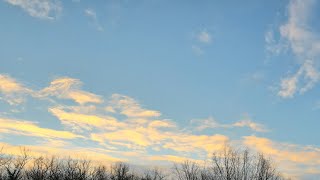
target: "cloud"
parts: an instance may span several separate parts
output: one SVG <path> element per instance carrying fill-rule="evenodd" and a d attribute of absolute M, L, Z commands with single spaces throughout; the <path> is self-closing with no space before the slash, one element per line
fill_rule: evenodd
<path fill-rule="evenodd" d="M 88 8 L 87 9 L 86 8 L 84 12 L 85 14 L 85 15 L 91 18 L 98 31 L 104 31 L 104 29 L 99 22 L 97 16 L 96 12 L 92 9 Z"/>
<path fill-rule="evenodd" d="M 88 9 L 90 8 L 86 9 L 85 8 L 85 13 L 86 15 L 95 19 L 97 18 L 96 13 L 93 9 Z"/>
<path fill-rule="evenodd" d="M 224 145 L 229 141 L 229 138 L 226 136 L 218 134 L 212 135 L 197 135 L 185 133 L 168 133 L 167 139 L 163 146 L 163 148 L 173 150 L 177 152 L 189 153 L 210 156 L 212 152 L 214 152 L 223 149 Z"/>
<path fill-rule="evenodd" d="M 154 128 L 159 128 L 164 127 L 169 128 L 176 127 L 176 124 L 168 120 L 156 120 L 154 121 L 153 121 L 149 123 L 149 127 Z"/>
<path fill-rule="evenodd" d="M 59 107 L 52 107 L 54 108 L 49 108 L 49 112 L 51 113 L 59 119 L 62 123 L 63 124 L 72 129 L 77 131 L 90 130 L 93 128 L 95 128 L 107 130 L 116 129 L 120 127 L 126 125 L 117 121 L 115 118 L 108 116 L 103 117 L 101 116 L 84 114 L 80 113 L 70 112 L 65 111 L 63 108 Z"/>
<path fill-rule="evenodd" d="M 148 133 L 143 133 L 142 131 L 146 130 L 143 128 L 137 128 L 135 129 L 124 129 L 111 132 L 108 133 L 92 134 L 92 139 L 99 141 L 103 143 L 107 141 L 112 141 L 116 142 L 125 143 L 124 145 L 129 147 L 140 146 L 144 147 L 152 145 L 151 144 L 151 142 L 147 136 L 144 136 Z M 133 138 L 128 138 L 130 137 L 135 137 Z M 130 145 L 126 143 L 131 143 Z"/>
<path fill-rule="evenodd" d="M 254 136 L 247 136 L 245 137 L 244 138 L 244 144 L 245 144 L 258 150 L 266 154 L 277 157 L 276 160 L 291 161 L 297 163 L 301 163 L 309 165 L 320 165 L 320 149 L 307 147 L 301 147 L 297 145 L 291 144 L 273 142 L 272 140 L 266 138 L 262 138 Z"/>
<path fill-rule="evenodd" d="M 13 105 L 15 105 L 20 104 L 25 101 L 25 95 L 30 94 L 32 94 L 32 90 L 31 90 L 27 88 L 16 80 L 11 77 L 7 75 L 0 74 L 0 93 L 5 97 L 1 98 L 10 104 Z"/>
<path fill-rule="evenodd" d="M 198 55 L 200 55 L 204 54 L 204 50 L 200 47 L 196 45 L 192 45 L 192 50 Z"/>
<path fill-rule="evenodd" d="M 46 146 L 46 144 L 41 144 L 39 145 L 24 145 L 24 146 L 28 151 L 28 155 L 35 157 L 43 156 L 46 157 L 55 156 L 53 157 L 70 158 L 81 159 L 85 158 L 98 163 L 104 162 L 105 163 L 119 162 L 120 161 L 125 162 L 126 160 L 127 159 L 113 157 L 110 155 L 104 150 L 96 148 L 91 148 L 89 149 L 81 147 L 68 147 Z M 16 145 L 12 145 L 7 143 L 0 142 L 0 146 L 4 148 L 2 153 L 9 155 L 21 155 L 21 146 Z"/>
<path fill-rule="evenodd" d="M 293 97 L 298 91 L 300 94 L 304 93 L 312 88 L 317 84 L 320 79 L 320 75 L 319 71 L 317 67 L 318 65 L 317 60 L 320 54 L 320 38 L 319 34 L 315 33 L 312 29 L 308 23 L 309 17 L 316 2 L 312 0 L 291 0 L 288 6 L 288 20 L 283 24 L 279 27 L 280 39 L 280 43 L 276 45 L 272 31 L 268 31 L 266 35 L 266 41 L 268 49 L 272 52 L 279 53 L 283 49 L 289 48 L 291 51 L 298 60 L 299 64 L 298 70 L 294 73 L 282 79 L 280 84 L 280 88 L 278 92 L 279 97 L 288 98 Z"/>
<path fill-rule="evenodd" d="M 275 33 L 273 29 L 268 29 L 268 31 L 266 31 L 265 35 L 266 51 L 272 53 L 270 54 L 278 55 L 283 52 L 287 51 L 288 49 L 288 45 L 282 42 L 278 42 L 275 36 Z"/>
<path fill-rule="evenodd" d="M 197 54 L 198 55 L 203 55 L 205 52 L 205 45 L 208 45 L 212 43 L 212 35 L 205 29 L 202 30 L 198 32 L 194 35 L 193 36 L 194 41 L 191 47 L 193 52 Z"/>
<path fill-rule="evenodd" d="M 199 42 L 208 44 L 212 42 L 212 37 L 210 33 L 206 30 L 203 30 L 199 32 L 197 36 L 197 38 Z"/>
<path fill-rule="evenodd" d="M 300 67 L 298 71 L 293 75 L 285 78 L 281 80 L 281 87 L 279 93 L 278 91 L 278 95 L 284 98 L 288 98 L 293 97 L 296 92 L 304 93 L 305 92 L 312 88 L 320 79 L 320 74 L 316 68 L 315 70 L 314 62 L 310 60 L 306 60 Z"/>
<path fill-rule="evenodd" d="M 39 127 L 36 123 L 28 121 L 24 121 L 5 118 L 0 118 L 0 130 L 1 134 L 15 134 L 20 135 L 37 137 L 42 138 L 66 139 L 71 139 L 80 138 L 81 136 L 65 131 L 60 131 L 47 128 L 43 128 Z"/>
<path fill-rule="evenodd" d="M 4 93 L 8 93 L 21 92 L 27 91 L 27 90 L 23 85 L 19 83 L 14 79 L 7 75 L 1 75 L 0 73 L 0 91 Z"/>
<path fill-rule="evenodd" d="M 257 123 L 254 122 L 249 119 L 247 120 L 243 120 L 233 123 L 232 126 L 237 127 L 247 127 L 254 131 L 259 132 L 265 132 L 270 131 L 264 127 L 264 125 Z"/>
<path fill-rule="evenodd" d="M 135 118 L 149 118 L 158 117 L 162 114 L 160 112 L 152 110 L 143 109 L 139 103 L 133 99 L 127 96 L 122 95 L 118 94 L 113 94 L 111 98 L 111 107 L 116 110 L 119 110 L 121 114 L 128 116 L 126 117 Z"/>
<path fill-rule="evenodd" d="M 308 174 L 320 174 L 319 165 L 320 167 L 320 149 L 310 146 L 305 146 L 293 144 L 275 142 L 269 139 L 253 136 L 244 136 L 243 139 L 243 144 L 273 158 L 283 171 L 291 176 L 295 176 L 299 179 L 303 179 L 302 176 Z"/>
<path fill-rule="evenodd" d="M 50 86 L 45 88 L 38 93 L 38 96 L 41 97 L 53 96 L 64 99 L 71 99 L 80 104 L 93 103 L 102 103 L 103 99 L 99 96 L 92 93 L 80 90 L 82 83 L 80 80 L 66 77 L 62 77 L 54 80 L 50 83 Z"/>
<path fill-rule="evenodd" d="M 14 6 L 17 6 L 21 8 L 29 14 L 30 16 L 42 19 L 55 19 L 59 15 L 62 10 L 61 2 L 57 0 L 4 0 L 8 3 Z"/>
<path fill-rule="evenodd" d="M 245 119 L 238 121 L 235 122 L 231 124 L 221 124 L 211 117 L 207 118 L 209 119 L 204 119 L 192 120 L 191 122 L 194 127 L 197 131 L 201 131 L 205 129 L 218 128 L 230 128 L 243 127 L 247 127 L 252 130 L 258 132 L 265 132 L 269 131 L 264 125 L 254 122 L 248 117 L 245 118 Z"/>
<path fill-rule="evenodd" d="M 60 130 L 42 127 L 36 122 L 4 117 L 4 114 L 0 118 L 0 133 L 4 141 L 18 143 L 12 140 L 16 136 L 34 139 L 43 144 L 35 146 L 28 145 L 28 141 L 20 144 L 28 147 L 38 155 L 49 154 L 61 154 L 74 157 L 76 153 L 95 161 L 108 160 L 118 160 L 134 162 L 138 160 L 145 159 L 144 163 L 149 163 L 153 160 L 160 161 L 171 161 L 180 162 L 186 159 L 198 161 L 209 158 L 212 152 L 221 151 L 227 142 L 239 146 L 245 145 L 273 157 L 283 171 L 290 175 L 300 175 L 304 172 L 318 173 L 320 164 L 319 158 L 320 149 L 315 147 L 276 142 L 269 139 L 252 136 L 246 136 L 238 138 L 232 138 L 227 135 L 215 133 L 215 128 L 231 129 L 232 133 L 236 133 L 238 129 L 245 127 L 255 132 L 265 132 L 269 130 L 263 125 L 253 121 L 249 116 L 227 124 L 220 123 L 213 118 L 195 120 L 191 121 L 192 128 L 181 125 L 172 120 L 163 118 L 161 112 L 147 108 L 134 98 L 119 94 L 114 94 L 106 98 L 81 90 L 81 80 L 70 78 L 59 78 L 52 81 L 49 86 L 38 91 L 26 87 L 21 83 L 7 75 L 0 75 L 0 90 L 2 94 L 22 93 L 30 94 L 30 101 L 41 100 L 41 111 L 53 116 L 57 124 L 62 125 Z M 10 153 L 18 152 L 16 146 L 7 144 Z M 73 104 L 67 103 L 62 99 L 71 99 L 78 103 Z M 77 98 L 81 95 L 73 96 L 78 93 L 88 98 Z M 58 97 L 52 104 L 52 97 Z M 40 110 L 35 107 L 31 110 Z M 209 128 L 211 131 L 202 131 Z"/>
<path fill-rule="evenodd" d="M 195 163 L 199 164 L 203 163 L 203 161 L 195 160 L 196 159 L 187 158 L 182 156 L 168 155 L 162 155 L 156 156 L 157 155 L 148 157 L 146 158 L 150 161 L 164 161 L 168 162 L 169 160 L 169 162 L 182 163 L 188 160 L 189 161 L 195 162 Z"/>

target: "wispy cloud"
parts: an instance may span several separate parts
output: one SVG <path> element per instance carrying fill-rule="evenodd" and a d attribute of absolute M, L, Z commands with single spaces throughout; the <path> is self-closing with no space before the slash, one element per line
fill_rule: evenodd
<path fill-rule="evenodd" d="M 151 117 L 157 117 L 161 115 L 162 114 L 158 111 L 143 109 L 138 102 L 137 103 L 134 99 L 127 96 L 122 95 L 118 94 L 113 94 L 111 98 L 111 107 L 113 107 L 113 109 L 121 111 L 120 112 L 120 113 L 125 115 L 128 117 L 133 118 L 142 117 L 146 118 Z"/>
<path fill-rule="evenodd" d="M 305 61 L 300 67 L 296 73 L 292 75 L 282 79 L 281 82 L 280 86 L 281 88 L 279 92 L 278 91 L 278 95 L 282 97 L 287 98 L 293 97 L 296 92 L 303 93 L 307 91 L 313 87 L 320 79 L 320 75 L 319 71 L 315 68 L 315 65 L 313 60 L 305 60 Z"/>
<path fill-rule="evenodd" d="M 197 38 L 199 42 L 203 43 L 207 43 L 208 44 L 212 42 L 212 36 L 207 30 L 203 30 L 201 31 L 197 34 Z"/>
<path fill-rule="evenodd" d="M 257 150 L 263 153 L 268 156 L 271 156 L 277 163 L 281 165 L 282 168 L 287 167 L 284 171 L 292 176 L 295 175 L 298 179 L 302 179 L 301 176 L 308 174 L 320 174 L 320 170 L 318 168 L 320 164 L 320 149 L 310 146 L 303 146 L 294 144 L 282 143 L 276 142 L 269 139 L 260 137 L 252 136 L 245 136 L 243 139 L 243 143 L 249 147 Z M 312 169 L 314 171 L 309 171 Z"/>
<path fill-rule="evenodd" d="M 121 161 L 125 162 L 126 160 L 127 159 L 113 157 L 106 152 L 105 150 L 96 148 L 89 148 L 91 149 L 80 147 L 75 146 L 73 147 L 68 147 L 57 145 L 59 146 L 47 146 L 47 144 L 41 144 L 37 145 L 25 145 L 25 146 L 29 151 L 29 155 L 36 157 L 39 156 L 47 156 L 45 157 L 52 156 L 66 158 L 72 157 L 73 158 L 86 158 L 96 162 L 99 163 L 103 161 L 108 163 Z M 4 148 L 4 150 L 2 153 L 13 155 L 21 155 L 21 146 L 13 145 L 6 143 L 0 142 L 0 146 Z"/>
<path fill-rule="evenodd" d="M 28 136 L 53 139 L 51 138 L 66 139 L 72 139 L 79 138 L 82 136 L 71 133 L 67 131 L 60 131 L 47 128 L 43 128 L 39 127 L 36 123 L 28 121 L 24 121 L 11 119 L 3 118 L 0 117 L 0 130 L 1 134 L 14 134 Z"/>
<path fill-rule="evenodd" d="M 89 92 L 84 91 L 80 89 L 82 84 L 80 80 L 72 78 L 64 77 L 53 80 L 50 84 L 50 86 L 45 88 L 38 92 L 38 96 L 41 97 L 54 96 L 60 98 L 67 99 L 71 99 L 80 104 L 93 103 L 101 103 L 104 101 L 99 96 Z"/>
<path fill-rule="evenodd" d="M 59 15 L 62 10 L 62 6 L 60 1 L 56 0 L 4 0 L 8 3 L 12 5 L 17 6 L 21 8 L 29 14 L 30 16 L 42 19 L 55 19 Z"/>
<path fill-rule="evenodd" d="M 13 78 L 7 75 L 0 74 L 0 95 L 1 93 L 4 97 L 2 99 L 12 105 L 15 105 L 20 104 L 25 101 L 25 95 L 32 93 L 32 90 L 29 89 L 24 86 L 24 85 Z"/>
<path fill-rule="evenodd" d="M 269 131 L 264 125 L 257 123 L 253 121 L 248 117 L 243 119 L 244 120 L 237 121 L 231 124 L 222 124 L 215 120 L 214 118 L 210 117 L 206 119 L 192 120 L 191 122 L 194 127 L 195 125 L 195 129 L 199 131 L 201 131 L 205 129 L 224 128 L 231 128 L 242 127 L 246 127 L 254 131 L 259 132 L 267 132 Z"/>
<path fill-rule="evenodd" d="M 204 50 L 198 46 L 196 45 L 192 45 L 192 50 L 198 55 L 200 55 L 204 54 Z"/>
<path fill-rule="evenodd" d="M 126 125 L 118 121 L 114 118 L 109 116 L 102 116 L 86 114 L 85 113 L 69 112 L 65 111 L 63 108 L 59 107 L 52 107 L 54 108 L 49 108 L 49 112 L 51 113 L 59 119 L 62 123 L 63 124 L 72 129 L 77 131 L 90 130 L 93 128 L 97 128 L 105 130 L 112 130 L 117 129 L 122 126 Z"/>
<path fill-rule="evenodd" d="M 27 91 L 27 90 L 23 85 L 19 83 L 14 79 L 7 75 L 1 75 L 0 73 L 0 91 L 6 93 L 12 93 L 16 92 Z"/>
<path fill-rule="evenodd" d="M 308 22 L 313 6 L 316 2 L 312 0 L 307 0 L 303 1 L 299 0 L 291 0 L 288 6 L 288 18 L 287 22 L 283 24 L 279 27 L 280 37 L 279 44 L 274 43 L 275 41 L 272 32 L 268 31 L 266 35 L 266 41 L 268 45 L 269 43 L 268 49 L 273 52 L 278 53 L 284 48 L 289 48 L 298 60 L 300 64 L 296 73 L 289 75 L 281 80 L 280 87 L 278 94 L 280 97 L 287 98 L 293 97 L 297 93 L 303 93 L 307 91 L 313 87 L 320 79 L 320 74 L 316 62 L 319 57 L 320 53 L 320 37 L 312 28 Z"/>
<path fill-rule="evenodd" d="M 194 41 L 192 46 L 191 47 L 195 54 L 196 53 L 198 55 L 203 55 L 205 52 L 205 47 L 210 44 L 212 43 L 212 36 L 210 32 L 208 30 L 204 29 L 203 30 L 196 32 L 193 36 L 193 41 Z"/>
<path fill-rule="evenodd" d="M 98 31 L 104 31 L 104 29 L 101 25 L 97 17 L 96 11 L 92 10 L 94 9 L 88 8 L 86 10 L 85 8 L 85 12 L 84 10 L 85 15 L 91 18 L 93 23 L 96 27 Z"/>
<path fill-rule="evenodd" d="M 285 43 L 280 40 L 278 40 L 275 36 L 275 30 L 272 28 L 271 28 L 267 30 L 265 34 L 266 51 L 269 53 L 271 53 L 273 55 L 278 55 L 283 52 L 285 52 L 289 49 L 288 44 Z"/>

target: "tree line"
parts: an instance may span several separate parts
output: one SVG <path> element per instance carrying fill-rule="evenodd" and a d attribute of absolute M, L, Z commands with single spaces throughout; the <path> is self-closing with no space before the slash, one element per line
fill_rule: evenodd
<path fill-rule="evenodd" d="M 236 150 L 229 146 L 225 146 L 222 151 L 213 153 L 210 159 L 205 163 L 200 164 L 193 161 L 186 161 L 179 163 L 174 163 L 172 168 L 165 170 L 158 168 L 147 169 L 143 167 L 139 172 L 135 172 L 128 164 L 121 162 L 114 163 L 110 165 L 97 165 L 85 159 L 59 158 L 54 156 L 48 157 L 33 157 L 29 155 L 29 151 L 22 147 L 20 155 L 9 155 L 4 153 L 0 153 L 0 180 L 286 180 L 280 173 L 271 159 L 267 158 L 262 153 L 253 154 L 246 150 Z"/>

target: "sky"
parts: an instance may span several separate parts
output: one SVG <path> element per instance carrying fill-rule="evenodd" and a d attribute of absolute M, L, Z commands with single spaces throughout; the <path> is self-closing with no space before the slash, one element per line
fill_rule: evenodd
<path fill-rule="evenodd" d="M 211 153 L 220 149 L 227 143 L 237 147 L 247 147 L 271 156 L 284 174 L 297 179 L 316 179 L 320 174 L 320 100 L 319 95 L 320 85 L 320 22 L 320 2 L 315 0 L 273 0 L 219 1 L 205 0 L 201 1 L 137 0 L 97 0 L 93 1 L 75 0 L 1 0 L 0 5 L 0 65 L 0 142 L 7 153 L 18 154 L 20 145 L 27 147 L 35 154 L 52 154 L 85 156 L 93 160 L 122 161 L 140 165 L 153 164 L 168 164 L 189 159 L 199 162 L 209 158 Z"/>

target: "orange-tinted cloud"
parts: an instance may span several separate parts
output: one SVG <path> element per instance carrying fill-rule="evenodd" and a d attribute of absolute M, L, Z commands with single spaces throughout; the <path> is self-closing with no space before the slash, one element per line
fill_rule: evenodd
<path fill-rule="evenodd" d="M 28 121 L 14 120 L 12 119 L 0 118 L 0 132 L 3 134 L 15 134 L 28 136 L 32 136 L 42 138 L 50 138 L 67 139 L 71 139 L 80 138 L 81 136 L 67 131 L 63 131 L 55 130 L 47 128 L 43 128 L 39 127 L 36 123 Z"/>
<path fill-rule="evenodd" d="M 80 80 L 66 77 L 62 77 L 64 78 L 60 78 L 53 80 L 50 84 L 50 86 L 45 88 L 39 92 L 39 96 L 45 97 L 48 96 L 55 96 L 59 98 L 66 99 L 71 99 L 80 104 L 91 103 L 102 103 L 103 99 L 99 96 L 92 93 L 81 90 L 80 90 L 82 83 Z"/>
<path fill-rule="evenodd" d="M 113 109 L 116 109 L 120 111 L 120 113 L 125 115 L 129 117 L 142 117 L 146 118 L 153 117 L 158 117 L 162 114 L 160 112 L 152 110 L 148 110 L 141 107 L 139 103 L 132 98 L 130 98 L 130 97 L 118 94 L 114 94 L 113 93 L 111 102 Z"/>

